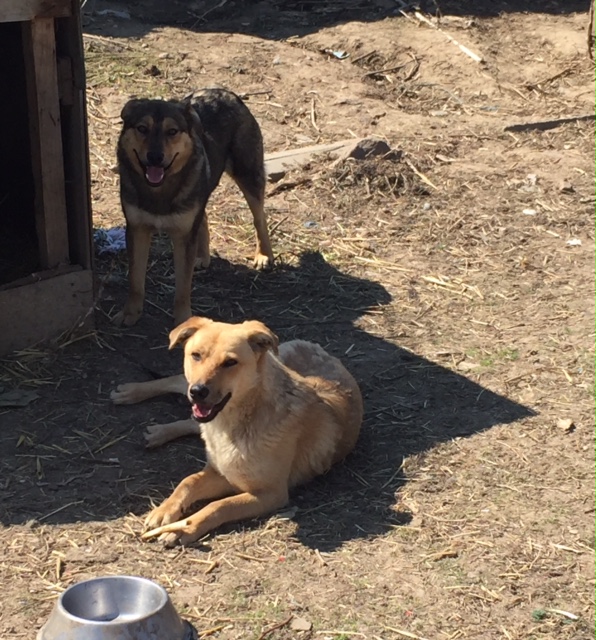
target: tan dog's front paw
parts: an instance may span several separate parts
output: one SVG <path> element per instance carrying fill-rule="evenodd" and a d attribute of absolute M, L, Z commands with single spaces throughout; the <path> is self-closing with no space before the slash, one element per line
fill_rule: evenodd
<path fill-rule="evenodd" d="M 144 522 L 144 526 L 146 533 L 143 532 L 142 539 L 148 539 L 155 536 L 149 535 L 151 531 L 159 527 L 173 523 L 175 523 L 182 517 L 182 510 L 179 504 L 167 500 L 159 506 L 153 509 L 147 516 Z"/>
<path fill-rule="evenodd" d="M 155 448 L 161 446 L 172 439 L 172 436 L 168 428 L 168 425 L 155 424 L 153 425 L 148 425 L 144 434 L 147 448 Z"/>
<path fill-rule="evenodd" d="M 138 383 L 129 383 L 120 385 L 110 393 L 110 397 L 114 404 L 134 404 L 138 402 L 142 399 L 136 391 L 138 387 Z"/>
<path fill-rule="evenodd" d="M 195 542 L 202 534 L 200 527 L 200 522 L 195 515 L 184 519 L 157 527 L 143 533 L 141 537 L 145 541 L 156 538 L 166 547 L 173 547 L 178 543 L 185 545 Z"/>

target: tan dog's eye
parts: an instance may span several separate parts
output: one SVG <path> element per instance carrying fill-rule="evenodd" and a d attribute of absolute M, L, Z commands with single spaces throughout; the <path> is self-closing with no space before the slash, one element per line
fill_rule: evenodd
<path fill-rule="evenodd" d="M 169 137 L 174 137 L 179 132 L 177 129 L 173 128 L 167 130 L 166 135 Z"/>
<path fill-rule="evenodd" d="M 195 352 L 191 354 L 192 359 L 197 362 L 201 361 L 201 356 L 200 354 Z"/>
<path fill-rule="evenodd" d="M 232 358 L 228 358 L 222 363 L 222 367 L 227 368 L 229 368 L 234 366 L 239 363 L 236 359 Z"/>
<path fill-rule="evenodd" d="M 141 124 L 136 127 L 136 128 L 138 132 L 142 135 L 147 135 L 149 132 L 149 128 L 145 125 Z"/>

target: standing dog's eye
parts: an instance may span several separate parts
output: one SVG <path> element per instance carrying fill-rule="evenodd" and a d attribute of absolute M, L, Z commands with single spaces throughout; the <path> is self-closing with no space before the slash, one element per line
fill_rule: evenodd
<path fill-rule="evenodd" d="M 238 362 L 236 359 L 232 358 L 227 358 L 222 364 L 223 367 L 228 368 L 235 366 Z"/>
<path fill-rule="evenodd" d="M 149 128 L 145 125 L 141 124 L 136 127 L 136 128 L 138 132 L 142 135 L 147 135 L 149 132 Z"/>
<path fill-rule="evenodd" d="M 192 359 L 197 362 L 201 361 L 201 354 L 196 352 L 191 354 Z"/>
<path fill-rule="evenodd" d="M 173 137 L 179 132 L 178 129 L 172 128 L 168 130 L 167 129 L 166 135 L 169 137 Z"/>

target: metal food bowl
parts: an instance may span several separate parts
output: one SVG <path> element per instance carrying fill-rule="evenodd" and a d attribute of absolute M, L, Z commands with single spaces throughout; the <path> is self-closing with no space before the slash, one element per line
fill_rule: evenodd
<path fill-rule="evenodd" d="M 164 588 L 148 579 L 132 576 L 112 576 L 95 578 L 75 584 L 61 594 L 49 618 L 37 636 L 37 640 L 197 640 L 196 630 L 187 622 L 180 618 Z"/>

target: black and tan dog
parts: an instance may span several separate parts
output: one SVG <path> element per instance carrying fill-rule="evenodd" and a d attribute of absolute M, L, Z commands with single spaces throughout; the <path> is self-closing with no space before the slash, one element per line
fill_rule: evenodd
<path fill-rule="evenodd" d="M 271 266 L 273 258 L 264 209 L 265 178 L 262 135 L 258 124 L 242 100 L 232 92 L 221 89 L 205 89 L 192 100 L 175 101 L 132 99 L 124 107 L 121 114 L 123 125 L 118 144 L 121 201 L 126 221 L 126 238 L 129 263 L 129 294 L 124 309 L 115 316 L 114 322 L 130 326 L 136 323 L 142 312 L 148 256 L 153 233 L 163 231 L 170 236 L 173 247 L 175 278 L 174 320 L 177 325 L 191 316 L 190 298 L 194 265 L 207 267 L 210 262 L 208 225 L 205 208 L 211 194 L 218 184 L 224 171 L 232 177 L 242 191 L 254 218 L 257 240 L 254 264 L 258 269 Z"/>

